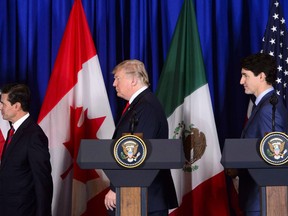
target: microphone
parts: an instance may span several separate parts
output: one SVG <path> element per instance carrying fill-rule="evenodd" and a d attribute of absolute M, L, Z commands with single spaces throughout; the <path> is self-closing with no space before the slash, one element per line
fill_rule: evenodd
<path fill-rule="evenodd" d="M 275 91 L 270 98 L 270 103 L 272 106 L 272 132 L 276 131 L 275 130 L 275 116 L 276 106 L 278 102 L 278 99 L 276 93 L 275 95 Z"/>
<path fill-rule="evenodd" d="M 135 130 L 135 126 L 136 127 L 138 123 L 138 119 L 136 117 L 136 113 L 134 110 L 131 118 L 130 121 L 130 132 L 133 136 Z"/>

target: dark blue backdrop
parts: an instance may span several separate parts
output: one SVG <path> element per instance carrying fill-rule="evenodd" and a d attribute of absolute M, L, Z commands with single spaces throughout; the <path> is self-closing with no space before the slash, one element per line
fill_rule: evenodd
<path fill-rule="evenodd" d="M 210 87 L 216 123 L 221 145 L 226 137 L 239 137 L 240 135 L 247 109 L 248 99 L 239 83 L 240 77 L 240 69 L 239 62 L 241 58 L 249 54 L 257 52 L 261 49 L 261 42 L 268 19 L 270 0 L 193 0 L 195 9 L 208 82 Z M 82 0 L 83 5 L 99 57 L 100 62 L 113 113 L 116 121 L 124 103 L 118 99 L 112 86 L 113 78 L 111 72 L 114 66 L 124 59 L 135 58 L 145 61 L 150 77 L 153 91 L 155 90 L 170 43 L 180 10 L 182 6 L 183 0 Z M 70 11 L 74 0 L 0 0 L 0 84 L 17 81 L 27 83 L 33 91 L 33 104 L 32 115 L 37 118 L 43 100 L 50 76 Z M 288 1 L 280 0 L 286 19 L 288 16 Z"/>

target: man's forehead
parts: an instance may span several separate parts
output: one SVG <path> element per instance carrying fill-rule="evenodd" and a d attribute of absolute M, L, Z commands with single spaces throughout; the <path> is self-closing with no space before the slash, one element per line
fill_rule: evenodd
<path fill-rule="evenodd" d="M 6 94 L 2 93 L 1 95 L 0 93 L 0 97 L 1 101 L 9 99 L 8 98 L 8 94 Z"/>
<path fill-rule="evenodd" d="M 0 103 L 3 104 L 4 104 L 4 103 L 5 97 L 4 99 L 4 94 L 0 94 Z"/>
<path fill-rule="evenodd" d="M 121 74 L 125 73 L 125 71 L 122 67 L 122 69 L 117 69 L 115 72 L 115 74 Z"/>
<path fill-rule="evenodd" d="M 242 74 L 246 74 L 253 73 L 251 70 L 245 69 L 243 68 L 241 71 Z"/>
<path fill-rule="evenodd" d="M 125 73 L 126 74 L 124 69 L 120 69 L 116 71 L 115 70 L 114 77 L 124 77 Z"/>

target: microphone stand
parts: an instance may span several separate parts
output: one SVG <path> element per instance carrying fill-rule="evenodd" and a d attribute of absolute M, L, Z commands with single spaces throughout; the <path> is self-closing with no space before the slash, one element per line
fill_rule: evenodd
<path fill-rule="evenodd" d="M 278 103 L 278 99 L 276 94 L 274 92 L 270 99 L 270 103 L 272 104 L 272 132 L 275 132 L 275 120 L 276 104 Z"/>
<path fill-rule="evenodd" d="M 130 120 L 130 131 L 131 135 L 133 135 L 135 130 L 135 126 L 137 125 L 138 121 L 136 118 L 136 113 L 134 112 L 131 119 Z"/>

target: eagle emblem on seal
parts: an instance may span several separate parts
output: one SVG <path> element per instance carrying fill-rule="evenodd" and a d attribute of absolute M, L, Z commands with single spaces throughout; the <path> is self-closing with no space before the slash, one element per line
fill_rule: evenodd
<path fill-rule="evenodd" d="M 121 145 L 122 147 L 123 152 L 121 153 L 121 157 L 122 159 L 126 159 L 128 162 L 132 162 L 137 160 L 137 159 L 140 155 L 141 153 L 136 151 L 138 151 L 138 144 L 134 142 L 130 141 L 129 141 L 127 142 L 126 142 Z"/>
<path fill-rule="evenodd" d="M 263 160 L 272 165 L 282 165 L 286 163 L 287 163 L 288 159 L 287 148 L 286 143 L 288 143 L 288 138 L 287 134 L 280 132 L 271 132 L 267 134 L 266 134 L 262 140 L 259 146 L 260 154 Z"/>
<path fill-rule="evenodd" d="M 207 147 L 205 134 L 202 132 L 192 124 L 191 123 L 187 129 L 184 121 L 180 122 L 174 131 L 173 139 L 174 138 L 178 138 L 182 139 L 185 158 L 185 164 L 183 168 L 183 170 L 189 172 L 197 170 L 199 168 L 198 165 L 194 165 L 194 163 L 198 160 L 204 155 L 206 147 Z"/>
<path fill-rule="evenodd" d="M 287 149 L 284 150 L 285 146 L 285 141 L 280 140 L 279 142 L 279 140 L 275 142 L 275 141 L 273 142 L 272 140 L 268 142 L 269 147 L 270 151 L 270 153 L 274 158 L 275 159 L 277 160 L 284 157 L 287 152 Z"/>

